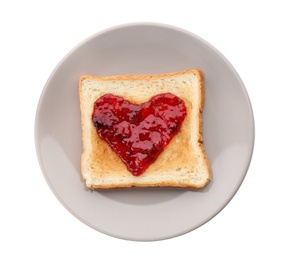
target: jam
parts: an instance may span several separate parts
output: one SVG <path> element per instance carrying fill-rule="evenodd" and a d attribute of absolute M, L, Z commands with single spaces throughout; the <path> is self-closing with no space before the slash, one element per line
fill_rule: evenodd
<path fill-rule="evenodd" d="M 138 176 L 142 174 L 157 158 L 174 136 L 180 129 L 183 121 L 186 115 L 186 108 L 183 100 L 170 93 L 165 93 L 154 96 L 147 102 L 140 104 L 133 104 L 121 97 L 110 94 L 105 94 L 95 101 L 92 117 L 93 123 L 97 130 L 98 135 L 109 144 L 112 149 L 121 159 L 126 164 L 127 168 L 133 175 Z"/>

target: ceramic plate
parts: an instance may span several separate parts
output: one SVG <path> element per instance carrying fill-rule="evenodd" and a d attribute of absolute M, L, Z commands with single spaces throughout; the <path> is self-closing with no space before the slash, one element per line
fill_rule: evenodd
<path fill-rule="evenodd" d="M 35 135 L 36 149 L 40 165 L 48 184 L 55 195 L 68 210 L 81 221 L 100 232 L 122 239 L 148 241 L 171 238 L 191 231 L 201 226 L 221 211 L 232 198 L 241 185 L 249 166 L 254 146 L 254 121 L 250 101 L 244 86 L 237 73 L 225 57 L 204 40 L 189 32 L 168 25 L 145 23 L 121 25 L 98 33 L 84 41 L 63 58 L 49 78 L 40 98 L 35 120 Z M 204 145 L 212 168 L 213 180 L 203 189 L 194 191 L 183 189 L 156 188 L 142 189 L 133 188 L 121 190 L 91 191 L 86 188 L 80 172 L 80 157 L 82 152 L 81 127 L 78 91 L 78 79 L 83 74 L 105 75 L 159 73 L 173 72 L 192 68 L 199 68 L 204 72 L 206 97 L 203 115 L 203 127 Z"/>

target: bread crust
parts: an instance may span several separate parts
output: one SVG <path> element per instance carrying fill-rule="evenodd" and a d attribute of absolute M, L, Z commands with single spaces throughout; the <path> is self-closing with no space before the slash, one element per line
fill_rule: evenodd
<path fill-rule="evenodd" d="M 86 182 L 87 187 L 94 189 L 102 189 L 140 187 L 183 187 L 196 189 L 204 187 L 211 180 L 211 172 L 208 159 L 203 146 L 202 127 L 202 111 L 205 99 L 204 88 L 204 80 L 203 73 L 197 69 L 161 74 L 149 74 L 105 76 L 84 75 L 80 77 L 79 84 L 79 90 L 82 130 L 83 152 L 81 158 L 81 169 L 82 175 Z M 122 96 L 126 99 L 133 103 L 139 104 L 147 101 L 155 94 L 170 92 L 184 100 L 187 110 L 187 115 L 182 125 L 180 132 L 175 136 L 153 164 L 140 176 L 133 176 L 127 169 L 119 157 L 112 150 L 106 142 L 99 137 L 91 119 L 94 101 L 104 94 L 109 93 Z"/>

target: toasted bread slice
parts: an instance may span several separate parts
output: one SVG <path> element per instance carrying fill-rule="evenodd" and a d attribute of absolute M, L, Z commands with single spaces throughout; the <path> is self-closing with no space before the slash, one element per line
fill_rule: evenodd
<path fill-rule="evenodd" d="M 79 89 L 82 129 L 83 153 L 81 159 L 81 167 L 82 175 L 86 182 L 87 187 L 93 189 L 98 188 L 103 189 L 137 187 L 173 187 L 202 188 L 211 180 L 211 173 L 209 163 L 202 144 L 202 110 L 204 102 L 204 89 L 203 76 L 200 70 L 194 69 L 173 73 L 149 75 L 131 75 L 109 76 L 104 77 L 88 75 L 83 75 L 79 81 Z M 126 166 L 117 155 L 110 147 L 107 142 L 100 138 L 92 121 L 92 114 L 95 100 L 107 93 L 121 96 L 132 103 L 139 104 L 146 102 L 152 97 L 161 93 L 172 93 L 184 101 L 186 106 L 187 114 L 183 122 L 180 130 L 173 138 L 156 160 L 156 161 L 149 166 L 144 173 L 139 176 L 134 176 L 128 171 Z"/>

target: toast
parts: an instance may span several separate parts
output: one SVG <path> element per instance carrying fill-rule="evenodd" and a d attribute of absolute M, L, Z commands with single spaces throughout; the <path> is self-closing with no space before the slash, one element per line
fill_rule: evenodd
<path fill-rule="evenodd" d="M 165 74 L 145 75 L 136 75 L 102 76 L 85 75 L 81 76 L 79 82 L 79 91 L 82 129 L 83 152 L 81 158 L 81 171 L 87 187 L 91 189 L 104 189 L 138 187 L 180 187 L 197 189 L 205 186 L 211 180 L 211 172 L 209 163 L 203 146 L 202 127 L 202 110 L 204 103 L 204 83 L 202 71 L 195 69 L 178 72 Z M 152 97 L 161 93 L 170 93 L 183 100 L 186 108 L 186 115 L 181 125 L 180 129 L 177 133 L 164 148 L 155 161 L 139 176 L 134 176 L 128 169 L 116 152 L 112 150 L 109 144 L 98 135 L 97 130 L 92 121 L 92 115 L 95 101 L 106 94 L 111 94 L 122 97 L 130 102 L 134 104 L 141 104 L 148 101 Z"/>

